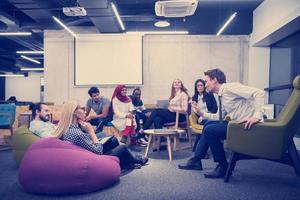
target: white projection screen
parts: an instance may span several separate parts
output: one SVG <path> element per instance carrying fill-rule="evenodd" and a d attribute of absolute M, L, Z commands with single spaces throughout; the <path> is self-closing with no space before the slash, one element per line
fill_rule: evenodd
<path fill-rule="evenodd" d="M 107 85 L 125 84 L 128 85 L 143 85 L 142 48 L 142 35 L 115 35 L 93 34 L 85 34 L 83 35 L 78 35 L 75 41 L 75 86 Z"/>

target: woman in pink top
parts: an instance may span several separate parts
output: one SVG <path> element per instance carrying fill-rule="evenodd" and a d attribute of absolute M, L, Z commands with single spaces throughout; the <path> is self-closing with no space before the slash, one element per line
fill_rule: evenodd
<path fill-rule="evenodd" d="M 169 104 L 168 109 L 156 108 L 158 109 L 153 110 L 150 116 L 144 125 L 143 128 L 145 130 L 150 128 L 153 123 L 155 127 L 153 128 L 158 129 L 162 128 L 165 123 L 174 122 L 176 119 L 176 112 L 182 113 L 187 111 L 188 107 L 188 102 L 189 96 L 187 92 L 187 90 L 180 79 L 175 79 L 172 84 L 171 93 L 171 95 L 169 99 Z M 179 121 L 181 122 L 185 120 L 185 115 L 181 114 L 179 116 Z"/>

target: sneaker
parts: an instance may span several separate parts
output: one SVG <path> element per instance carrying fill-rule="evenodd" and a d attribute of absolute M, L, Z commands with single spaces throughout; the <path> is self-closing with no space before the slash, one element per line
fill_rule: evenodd
<path fill-rule="evenodd" d="M 148 145 L 141 142 L 138 140 L 136 144 L 136 146 L 145 147 Z"/>
<path fill-rule="evenodd" d="M 124 135 L 123 135 L 120 141 L 122 143 L 126 144 L 127 142 L 128 137 Z"/>
<path fill-rule="evenodd" d="M 186 162 L 188 163 L 180 164 L 178 166 L 179 169 L 188 170 L 202 170 L 202 164 L 200 159 L 197 159 L 193 157 Z"/>
<path fill-rule="evenodd" d="M 144 138 L 140 138 L 137 142 L 144 145 L 147 145 L 148 143 Z"/>
<path fill-rule="evenodd" d="M 136 155 L 136 157 L 138 160 L 138 164 L 141 164 L 143 166 L 147 163 L 149 159 L 146 157 L 142 155 L 138 155 L 140 154 Z"/>

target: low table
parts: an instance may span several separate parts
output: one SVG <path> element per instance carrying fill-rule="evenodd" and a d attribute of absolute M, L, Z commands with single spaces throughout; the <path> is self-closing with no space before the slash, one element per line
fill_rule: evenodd
<path fill-rule="evenodd" d="M 144 133 L 148 135 L 149 135 L 149 139 L 145 154 L 146 158 L 148 156 L 149 150 L 151 146 L 153 147 L 154 140 L 157 136 L 159 142 L 158 143 L 158 150 L 159 152 L 159 148 L 161 137 L 166 137 L 167 139 L 167 146 L 169 158 L 170 162 L 172 159 L 172 154 L 171 141 L 171 137 L 174 137 L 174 149 L 172 150 L 175 150 L 177 142 L 177 137 L 179 134 L 184 132 L 184 130 L 176 129 L 178 130 L 172 129 L 147 129 L 149 130 L 144 130 Z"/>

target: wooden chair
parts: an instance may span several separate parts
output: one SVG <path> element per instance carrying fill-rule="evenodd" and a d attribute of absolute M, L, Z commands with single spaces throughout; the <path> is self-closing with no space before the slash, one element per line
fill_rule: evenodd
<path fill-rule="evenodd" d="M 176 112 L 176 117 L 175 122 L 166 123 L 165 122 L 164 127 L 176 129 L 182 129 L 186 131 L 186 135 L 188 139 L 189 143 L 190 144 L 186 147 L 184 147 L 181 149 L 190 148 L 192 147 L 192 136 L 190 127 L 189 114 L 191 110 L 191 104 L 189 104 L 188 107 L 188 111 L 182 113 Z M 184 114 L 186 120 L 183 122 L 179 122 L 179 114 Z M 174 144 L 176 144 L 176 141 L 174 141 Z M 179 138 L 174 138 L 177 139 Z"/>

